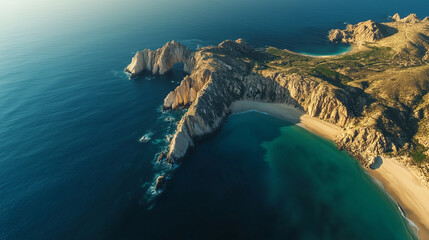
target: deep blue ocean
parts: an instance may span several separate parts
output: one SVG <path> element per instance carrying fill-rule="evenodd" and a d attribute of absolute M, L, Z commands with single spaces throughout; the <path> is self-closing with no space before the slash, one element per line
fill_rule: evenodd
<path fill-rule="evenodd" d="M 102 0 L 83 1 L 18 0 L 0 2 L 0 239 L 394 239 L 412 239 L 407 227 L 397 208 L 377 185 L 372 182 L 356 161 L 343 152 L 338 152 L 333 144 L 286 122 L 267 115 L 252 112 L 232 116 L 218 133 L 198 145 L 174 172 L 167 166 L 155 163 L 156 154 L 166 147 L 168 135 L 174 133 L 176 123 L 186 110 L 162 112 L 161 107 L 164 97 L 179 84 L 185 74 L 178 68 L 165 76 L 143 76 L 130 81 L 123 70 L 137 50 L 148 48 L 155 49 L 173 39 L 193 48 L 217 44 L 226 39 L 243 38 L 254 47 L 274 46 L 312 55 L 329 55 L 346 51 L 348 47 L 327 43 L 328 30 L 369 19 L 384 21 L 398 11 L 401 16 L 414 12 L 423 17 L 429 13 L 429 3 L 425 0 L 398 1 L 304 0 L 279 0 L 257 1 L 217 0 L 204 2 L 193 0 L 174 1 Z M 165 171 L 170 178 L 164 193 L 153 195 L 153 180 Z M 145 135 L 151 137 L 148 142 L 140 143 L 139 139 Z"/>

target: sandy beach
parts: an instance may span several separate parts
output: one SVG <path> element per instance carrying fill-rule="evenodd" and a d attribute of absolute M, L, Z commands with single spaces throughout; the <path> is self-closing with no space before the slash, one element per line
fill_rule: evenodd
<path fill-rule="evenodd" d="M 387 192 L 401 207 L 405 213 L 407 218 L 414 222 L 419 229 L 419 239 L 429 239 L 429 189 L 423 185 L 419 179 L 408 169 L 403 166 L 397 161 L 391 158 L 383 158 L 383 162 L 379 168 L 375 170 L 367 170 L 371 176 L 375 178 L 382 183 Z M 334 140 L 336 135 L 340 133 L 342 129 L 333 124 L 325 122 L 317 118 L 311 117 L 304 112 L 290 105 L 277 103 L 266 103 L 255 101 L 248 101 L 244 100 L 234 102 L 231 107 L 232 113 L 237 113 L 254 110 L 266 113 L 286 120 L 294 123 L 318 135 L 326 138 L 330 140 Z"/>
<path fill-rule="evenodd" d="M 411 171 L 404 167 L 397 161 L 391 158 L 383 158 L 383 162 L 379 169 L 373 170 L 368 170 L 371 175 L 381 182 L 386 190 L 392 197 L 401 206 L 407 217 L 416 224 L 419 229 L 419 239 L 429 239 L 429 189 L 423 185 L 420 181 Z"/>

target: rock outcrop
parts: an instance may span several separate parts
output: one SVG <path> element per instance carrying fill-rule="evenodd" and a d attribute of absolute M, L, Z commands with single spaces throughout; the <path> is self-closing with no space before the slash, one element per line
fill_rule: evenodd
<path fill-rule="evenodd" d="M 367 20 L 369 21 L 359 23 L 355 25 L 350 25 L 352 24 L 347 25 L 346 30 L 335 29 L 331 30 L 329 34 L 329 41 L 334 42 L 353 43 L 374 42 L 385 37 L 386 35 L 385 31 L 383 31 L 384 27 L 382 24 L 375 22 L 371 20 Z"/>
<path fill-rule="evenodd" d="M 413 13 L 402 19 L 400 17 L 398 13 L 397 13 L 392 17 L 392 21 L 393 20 L 397 22 L 410 23 L 416 23 L 420 22 L 420 20 L 417 16 L 417 15 Z"/>
<path fill-rule="evenodd" d="M 395 21 L 400 21 L 401 19 L 399 14 L 397 13 L 393 15 L 392 20 Z"/>
<path fill-rule="evenodd" d="M 153 74 L 158 74 L 162 75 L 171 70 L 174 64 L 179 63 L 184 63 L 184 72 L 191 72 L 193 68 L 193 55 L 192 51 L 182 44 L 174 41 L 172 41 L 167 43 L 161 48 L 154 51 L 147 49 L 142 50 L 144 51 L 138 51 L 132 59 L 132 61 L 125 69 L 126 72 L 130 73 L 130 77 L 133 77 L 143 72 L 147 71 Z"/>
<path fill-rule="evenodd" d="M 156 180 L 155 189 L 157 191 L 163 189 L 166 183 L 166 177 L 163 175 L 159 176 Z"/>
<path fill-rule="evenodd" d="M 170 92 L 164 100 L 164 109 L 176 109 L 179 107 L 187 106 L 196 100 L 198 92 L 202 89 L 204 85 L 212 79 L 212 72 L 231 71 L 232 67 L 226 63 L 212 57 L 212 54 L 209 49 L 208 51 L 199 51 L 194 54 L 194 70 L 191 75 L 184 78 L 180 85 L 174 91 Z M 234 41 L 227 40 L 218 45 L 217 50 L 220 51 L 226 51 L 230 53 L 243 54 L 253 50 L 250 46 L 241 39 Z"/>

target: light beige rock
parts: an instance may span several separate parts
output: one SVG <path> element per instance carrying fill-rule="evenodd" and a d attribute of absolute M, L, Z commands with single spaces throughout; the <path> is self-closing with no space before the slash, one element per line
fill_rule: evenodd
<path fill-rule="evenodd" d="M 383 31 L 384 25 L 375 22 L 371 20 L 367 20 L 369 21 L 362 22 L 355 25 L 347 25 L 346 30 L 341 30 L 337 29 L 331 30 L 328 37 L 331 42 L 356 43 L 374 42 L 385 37 L 386 33 Z"/>
<path fill-rule="evenodd" d="M 132 59 L 131 63 L 125 68 L 125 71 L 130 73 L 130 77 L 133 77 L 145 71 L 149 71 L 153 74 L 158 74 L 162 75 L 171 70 L 174 64 L 179 63 L 184 63 L 184 72 L 191 72 L 193 68 L 193 54 L 187 47 L 180 43 L 173 41 L 167 43 L 161 48 L 154 51 L 147 49 L 142 50 L 144 51 L 138 51 Z"/>
<path fill-rule="evenodd" d="M 396 21 L 400 21 L 401 19 L 399 14 L 397 13 L 393 15 L 392 20 Z"/>
<path fill-rule="evenodd" d="M 420 19 L 418 18 L 416 14 L 413 13 L 404 18 L 400 20 L 401 22 L 408 23 L 416 23 L 420 22 Z"/>
<path fill-rule="evenodd" d="M 420 22 L 420 20 L 417 16 L 416 14 L 412 13 L 410 14 L 406 17 L 402 19 L 400 17 L 398 13 L 397 13 L 392 17 L 392 21 L 393 20 L 397 22 L 408 23 L 416 23 Z"/>

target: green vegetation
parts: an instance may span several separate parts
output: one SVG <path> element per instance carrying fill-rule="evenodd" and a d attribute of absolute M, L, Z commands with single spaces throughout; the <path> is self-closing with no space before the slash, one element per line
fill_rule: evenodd
<path fill-rule="evenodd" d="M 340 84 L 344 85 L 353 80 L 349 77 L 339 73 L 333 70 L 327 65 L 319 65 L 315 67 L 311 69 L 310 68 L 309 74 L 313 76 L 318 77 L 327 81 L 334 85 L 338 85 Z"/>
<path fill-rule="evenodd" d="M 296 72 L 317 77 L 336 85 L 344 85 L 356 79 L 361 79 L 370 74 L 376 72 L 381 72 L 396 66 L 390 62 L 393 56 L 392 48 L 387 47 L 377 47 L 369 45 L 365 45 L 368 49 L 368 50 L 342 55 L 338 57 L 326 58 L 309 57 L 288 51 L 271 47 L 266 49 L 266 53 L 275 57 L 259 65 L 266 65 L 271 68 L 288 72 Z M 343 69 L 349 70 L 350 74 L 339 73 Z"/>
<path fill-rule="evenodd" d="M 306 56 L 291 52 L 287 50 L 277 49 L 278 48 L 269 47 L 268 49 L 267 47 L 267 52 L 272 55 L 277 56 L 283 58 L 288 58 L 289 60 L 296 61 L 308 61 L 312 58 Z"/>
<path fill-rule="evenodd" d="M 427 156 L 424 154 L 428 149 L 424 147 L 424 146 L 420 144 L 416 144 L 415 148 L 410 152 L 411 157 L 416 161 L 416 162 L 421 163 L 425 161 L 429 160 Z"/>
<path fill-rule="evenodd" d="M 336 59 L 338 61 L 350 61 L 357 60 L 361 61 L 365 63 L 370 63 L 375 61 L 379 62 L 383 62 L 390 59 L 393 55 L 392 50 L 390 47 L 376 47 L 368 45 L 365 46 L 370 49 L 368 51 L 364 51 L 351 54 L 347 54 L 343 56 Z"/>

